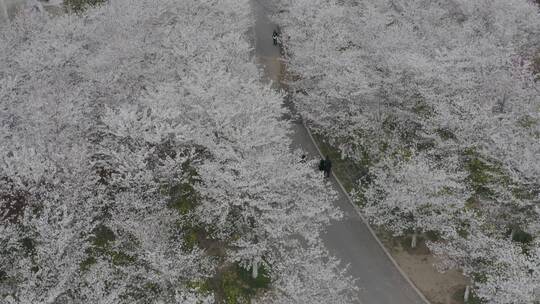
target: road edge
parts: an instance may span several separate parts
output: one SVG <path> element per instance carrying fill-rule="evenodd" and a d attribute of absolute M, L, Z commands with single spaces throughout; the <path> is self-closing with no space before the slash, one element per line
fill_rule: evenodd
<path fill-rule="evenodd" d="M 377 236 L 366 219 L 362 214 L 359 208 L 353 201 L 349 194 L 344 187 L 339 179 L 334 172 L 331 172 L 337 183 L 340 187 L 342 191 L 346 196 L 348 201 L 352 206 L 363 222 L 367 227 L 369 231 L 389 259 L 394 265 L 398 270 L 401 275 L 407 282 L 415 291 L 422 300 L 427 304 L 432 304 L 425 296 L 417 287 L 414 283 L 399 265 Z M 323 154 L 320 149 L 315 140 L 310 130 L 302 118 L 302 125 L 306 130 L 310 138 L 317 150 L 320 156 L 324 158 Z"/>

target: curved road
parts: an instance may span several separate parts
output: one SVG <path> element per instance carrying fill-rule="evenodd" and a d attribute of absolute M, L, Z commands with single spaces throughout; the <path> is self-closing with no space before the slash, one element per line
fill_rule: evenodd
<path fill-rule="evenodd" d="M 359 288 L 359 300 L 365 304 L 422 304 L 426 303 L 413 287 L 404 277 L 390 259 L 357 212 L 333 176 L 330 182 L 339 195 L 334 207 L 341 209 L 345 215 L 342 220 L 332 222 L 323 236 L 324 243 L 330 253 L 341 259 L 342 265 L 349 265 L 349 271 L 352 276 L 357 279 L 356 283 Z M 259 63 L 264 69 L 266 81 L 272 81 L 275 88 L 280 89 L 279 79 L 282 67 L 280 60 L 280 49 L 272 44 L 272 31 L 278 27 L 270 21 L 267 14 L 271 13 L 269 1 L 259 0 L 252 0 L 256 20 L 254 30 L 255 53 Z M 292 119 L 293 143 L 291 148 L 304 150 L 312 158 L 320 158 L 319 153 L 308 132 L 300 119 Z M 290 113 L 294 116 L 294 108 L 289 104 Z"/>

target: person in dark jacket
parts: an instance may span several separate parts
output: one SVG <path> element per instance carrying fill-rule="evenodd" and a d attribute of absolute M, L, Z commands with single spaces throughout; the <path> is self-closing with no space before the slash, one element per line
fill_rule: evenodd
<path fill-rule="evenodd" d="M 330 177 L 332 165 L 332 163 L 328 155 L 327 155 L 325 160 L 324 161 L 324 169 L 325 175 L 326 177 Z"/>
<path fill-rule="evenodd" d="M 324 171 L 325 169 L 325 160 L 323 159 L 321 159 L 319 163 L 318 169 L 320 170 L 318 171 Z"/>
<path fill-rule="evenodd" d="M 278 41 L 278 32 L 275 30 L 274 29 L 272 36 L 273 40 L 273 44 L 276 45 L 277 45 Z"/>

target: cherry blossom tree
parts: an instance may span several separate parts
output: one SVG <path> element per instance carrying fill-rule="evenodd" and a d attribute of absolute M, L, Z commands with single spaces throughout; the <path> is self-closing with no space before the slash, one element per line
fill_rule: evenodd
<path fill-rule="evenodd" d="M 430 248 L 444 259 L 440 266 L 442 270 L 457 267 L 463 269 L 464 273 L 474 279 L 474 290 L 476 296 L 490 303 L 534 303 L 535 289 L 538 285 L 539 276 L 538 244 L 532 244 L 530 252 L 520 245 L 510 240 L 501 240 L 485 234 L 479 231 L 477 224 L 482 223 L 472 221 L 470 224 L 472 233 L 463 238 L 455 239 L 448 243 L 429 243 Z"/>
<path fill-rule="evenodd" d="M 396 235 L 413 232 L 412 247 L 416 245 L 416 234 L 428 231 L 439 233 L 443 238 L 455 237 L 457 233 L 455 223 L 464 207 L 469 194 L 464 184 L 465 174 L 456 169 L 456 160 L 447 160 L 448 167 L 437 168 L 434 162 L 426 155 L 413 155 L 411 159 L 395 162 L 387 161 L 379 163 L 371 172 L 374 179 L 367 190 L 363 193 L 366 203 L 364 211 L 375 225 L 386 227 Z"/>

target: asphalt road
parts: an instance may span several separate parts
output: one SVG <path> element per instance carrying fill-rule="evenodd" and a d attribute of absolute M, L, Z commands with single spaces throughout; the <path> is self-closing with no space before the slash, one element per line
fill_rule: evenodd
<path fill-rule="evenodd" d="M 374 237 L 333 176 L 329 183 L 339 194 L 338 198 L 334 203 L 336 208 L 342 210 L 345 216 L 342 220 L 332 222 L 323 236 L 324 243 L 330 253 L 339 258 L 344 265 L 349 265 L 349 273 L 357 279 L 356 283 L 359 288 L 359 298 L 362 304 L 422 304 L 426 303 L 402 275 L 398 269 L 392 262 Z M 266 81 L 272 81 L 275 88 L 280 90 L 279 78 L 282 68 L 279 60 L 280 56 L 280 49 L 272 43 L 272 31 L 278 27 L 268 20 L 268 15 L 271 10 L 271 2 L 263 0 L 253 0 L 253 4 L 256 20 L 254 31 L 255 54 L 260 65 L 264 69 Z M 292 149 L 303 149 L 312 158 L 319 158 L 318 151 L 300 119 L 292 119 L 291 127 L 293 131 L 292 140 L 293 140 Z M 291 106 L 286 104 L 290 110 L 294 111 Z"/>

